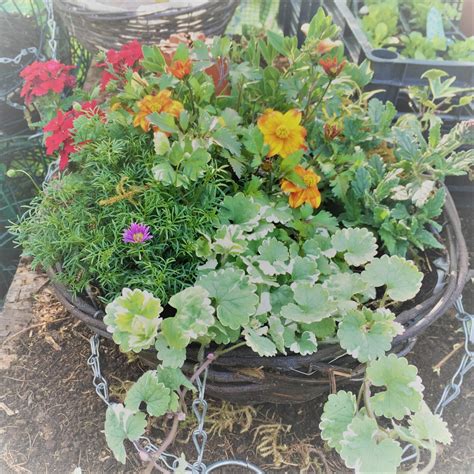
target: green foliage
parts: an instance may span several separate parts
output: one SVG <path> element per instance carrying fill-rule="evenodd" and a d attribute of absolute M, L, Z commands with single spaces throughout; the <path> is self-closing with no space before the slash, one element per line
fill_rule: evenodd
<path fill-rule="evenodd" d="M 421 380 L 417 375 L 417 371 L 416 367 L 409 365 L 406 359 L 398 357 L 391 353 L 388 357 L 383 357 L 371 363 L 367 369 L 367 380 L 373 385 L 379 387 L 385 387 L 384 391 L 377 393 L 371 397 L 371 405 L 376 415 L 400 420 L 410 413 L 419 410 L 422 398 L 422 389 Z"/>
<path fill-rule="evenodd" d="M 397 26 L 399 18 L 398 11 L 398 2 L 394 0 L 393 1 L 380 3 L 381 4 L 374 3 L 368 6 L 368 14 L 362 17 L 362 25 L 370 41 L 375 48 L 380 48 L 392 42 L 391 38 L 398 33 L 398 26 Z"/>
<path fill-rule="evenodd" d="M 195 256 L 196 242 L 201 234 L 211 231 L 226 180 L 225 173 L 213 166 L 207 168 L 200 181 L 188 182 L 186 193 L 174 186 L 163 186 L 155 181 L 152 170 L 157 161 L 150 137 L 136 132 L 111 121 L 105 131 L 102 125 L 99 135 L 94 130 L 86 131 L 86 124 L 80 131 L 82 140 L 94 139 L 75 156 L 82 171 L 65 175 L 52 181 L 43 194 L 34 201 L 20 224 L 13 229 L 27 254 L 34 255 L 33 265 L 53 266 L 61 261 L 63 267 L 58 279 L 75 292 L 81 292 L 90 284 L 98 285 L 105 302 L 115 297 L 123 287 L 139 287 L 153 292 L 165 304 L 172 294 L 194 282 L 197 268 L 201 260 Z M 122 233 L 133 221 L 149 225 L 153 239 L 142 244 L 125 244 L 122 240 Z M 196 173 L 194 165 L 186 171 L 194 180 Z"/>
<path fill-rule="evenodd" d="M 123 442 L 127 439 L 131 441 L 136 441 L 145 433 L 146 421 L 145 414 L 140 412 L 134 413 L 120 404 L 112 404 L 107 408 L 105 424 L 105 435 L 108 446 L 112 451 L 116 459 L 124 465 L 126 461 L 126 452 Z"/>
<path fill-rule="evenodd" d="M 104 318 L 104 323 L 107 324 L 107 329 L 112 335 L 114 340 L 120 347 L 123 352 L 133 351 L 139 352 L 150 347 L 154 344 L 162 318 L 159 317 L 163 309 L 160 300 L 147 291 L 143 291 L 138 289 L 132 290 L 124 288 L 121 296 L 117 298 L 106 306 L 106 314 Z"/>
<path fill-rule="evenodd" d="M 395 315 L 386 309 L 379 309 L 372 311 L 364 307 L 362 310 L 355 310 L 349 311 L 341 322 L 337 333 L 341 346 L 353 357 L 361 362 L 368 362 L 384 355 L 391 347 L 391 342 L 394 336 L 403 333 L 403 327 L 398 323 L 394 321 Z"/>
<path fill-rule="evenodd" d="M 376 472 L 391 473 L 395 474 L 400 464 L 403 450 L 398 442 L 386 437 L 376 437 L 379 431 L 376 421 L 367 416 L 355 417 L 349 425 L 341 443 L 340 455 L 345 462 L 347 467 L 355 469 L 355 471 L 361 473 Z"/>
<path fill-rule="evenodd" d="M 350 392 L 341 390 L 334 394 L 329 395 L 328 399 L 324 406 L 323 414 L 321 416 L 320 426 L 322 439 L 328 442 L 329 446 L 341 451 L 341 442 L 344 438 L 344 434 L 357 412 L 356 396 Z"/>
<path fill-rule="evenodd" d="M 407 360 L 392 354 L 388 356 L 383 355 L 368 364 L 365 378 L 357 402 L 354 395 L 343 391 L 330 395 L 324 407 L 320 425 L 322 439 L 339 452 L 347 467 L 359 472 L 396 472 L 401 463 L 402 453 L 400 442 L 413 444 L 419 457 L 421 450 L 429 450 L 431 458 L 428 464 L 435 460 L 436 442 L 447 444 L 451 442 L 451 436 L 444 421 L 437 415 L 433 415 L 422 399 L 422 386 L 415 367 L 408 364 Z M 384 391 L 372 393 L 372 386 L 385 387 Z M 380 415 L 390 419 L 392 425 L 379 421 Z M 410 415 L 407 426 L 400 424 L 398 420 L 404 420 L 406 415 Z M 423 472 L 417 470 L 418 462 L 413 468 L 414 472 Z"/>

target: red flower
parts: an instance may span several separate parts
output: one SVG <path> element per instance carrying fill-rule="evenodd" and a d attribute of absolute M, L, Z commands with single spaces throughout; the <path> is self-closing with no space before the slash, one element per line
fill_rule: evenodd
<path fill-rule="evenodd" d="M 109 64 L 114 72 L 106 69 L 102 72 L 101 83 L 101 90 L 104 91 L 110 80 L 116 80 L 126 72 L 127 68 L 132 68 L 134 72 L 139 70 L 139 66 L 135 64 L 143 58 L 142 46 L 139 41 L 136 39 L 126 44 L 119 50 L 110 49 L 106 54 L 106 62 L 100 63 L 99 62 L 98 67 L 106 68 Z"/>
<path fill-rule="evenodd" d="M 340 64 L 336 56 L 332 58 L 320 59 L 319 63 L 322 67 L 327 75 L 332 78 L 337 77 L 341 72 L 346 64 L 347 60 L 343 60 Z"/>
<path fill-rule="evenodd" d="M 74 66 L 67 66 L 55 60 L 50 60 L 46 62 L 36 61 L 26 67 L 20 72 L 20 76 L 25 80 L 21 93 L 21 97 L 25 97 L 25 102 L 28 106 L 34 98 L 46 95 L 50 92 L 61 94 L 66 87 L 73 87 L 75 83 L 75 77 L 67 72 L 74 68 Z"/>
<path fill-rule="evenodd" d="M 178 79 L 182 80 L 182 79 L 190 74 L 192 69 L 192 62 L 189 58 L 185 61 L 179 60 L 174 61 L 173 63 L 168 66 L 168 72 Z"/>
<path fill-rule="evenodd" d="M 74 120 L 80 116 L 85 114 L 92 115 L 99 115 L 101 120 L 105 120 L 105 113 L 98 108 L 96 101 L 83 102 L 80 110 L 72 109 L 66 112 L 58 110 L 56 117 L 51 120 L 43 129 L 44 132 L 52 132 L 45 140 L 46 152 L 49 156 L 55 153 L 53 152 L 59 151 L 60 162 L 59 163 L 59 169 L 62 171 L 67 167 L 69 159 L 69 155 L 77 151 L 77 147 L 73 139 Z"/>

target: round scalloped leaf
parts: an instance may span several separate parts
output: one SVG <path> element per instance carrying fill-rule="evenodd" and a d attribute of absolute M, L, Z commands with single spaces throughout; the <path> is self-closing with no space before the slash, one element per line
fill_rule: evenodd
<path fill-rule="evenodd" d="M 383 416 L 400 420 L 411 413 L 419 410 L 422 400 L 422 392 L 424 388 L 420 378 L 417 374 L 417 369 L 414 365 L 409 365 L 405 358 L 398 358 L 395 354 L 390 354 L 370 363 L 367 368 L 366 374 L 371 384 L 377 387 L 385 387 L 385 390 L 371 396 L 370 401 L 373 410 L 377 416 Z"/>
<path fill-rule="evenodd" d="M 121 404 L 111 404 L 107 409 L 105 423 L 105 436 L 108 445 L 117 460 L 123 464 L 126 462 L 126 453 L 123 442 L 127 439 L 133 441 L 139 439 L 145 431 L 147 423 L 145 414 L 141 412 L 135 413 L 125 407 Z"/>
<path fill-rule="evenodd" d="M 123 352 L 127 352 L 131 350 L 135 352 L 139 352 L 143 349 L 147 349 L 154 344 L 155 338 L 162 319 L 159 317 L 163 309 L 159 298 L 155 298 L 150 292 L 138 289 L 132 290 L 128 288 L 124 288 L 121 295 L 106 306 L 104 319 L 104 323 L 107 324 L 107 329 L 113 336 L 114 341 L 118 344 Z"/>
<path fill-rule="evenodd" d="M 339 325 L 337 334 L 342 348 L 343 348 L 353 357 L 364 363 L 375 359 L 385 354 L 390 348 L 393 337 L 404 332 L 403 326 L 394 321 L 395 316 L 390 310 L 380 308 L 375 311 L 365 308 L 361 310 L 351 310 L 345 315 Z"/>
<path fill-rule="evenodd" d="M 335 309 L 335 304 L 329 300 L 329 292 L 319 284 L 313 285 L 307 282 L 298 282 L 293 285 L 294 298 L 297 304 L 291 303 L 285 306 L 281 310 L 281 315 L 288 320 L 303 323 L 310 323 L 320 321 L 332 315 Z"/>
<path fill-rule="evenodd" d="M 343 252 L 345 261 L 350 265 L 355 266 L 360 266 L 372 260 L 377 251 L 376 237 L 371 232 L 364 228 L 349 228 L 339 230 L 332 236 L 332 244 L 337 252 Z"/>
<path fill-rule="evenodd" d="M 343 438 L 343 433 L 346 431 L 347 427 L 352 421 L 357 412 L 356 396 L 352 393 L 341 390 L 334 394 L 330 394 L 324 406 L 319 427 L 321 431 L 321 438 L 326 441 L 330 447 L 335 448 L 339 453 L 341 448 L 340 442 Z"/>
<path fill-rule="evenodd" d="M 156 373 L 158 381 L 163 384 L 172 391 L 178 391 L 182 387 L 195 391 L 196 389 L 189 379 L 184 375 L 180 369 L 158 367 Z"/>
<path fill-rule="evenodd" d="M 205 288 L 215 303 L 217 310 L 217 317 L 222 324 L 232 329 L 238 329 L 248 323 L 250 316 L 254 315 L 260 299 L 256 293 L 256 286 L 252 284 L 242 270 L 237 270 L 233 268 L 226 268 L 221 270 L 211 272 L 199 279 L 198 284 Z"/>
<path fill-rule="evenodd" d="M 181 349 L 187 346 L 190 341 L 206 334 L 209 327 L 213 325 L 215 321 L 213 308 L 207 290 L 200 286 L 196 285 L 185 289 L 171 297 L 169 301 L 169 305 L 175 308 L 176 312 L 175 316 L 164 320 L 161 327 L 163 333 L 170 346 L 177 349 Z"/>
<path fill-rule="evenodd" d="M 155 348 L 157 351 L 157 357 L 162 363 L 163 367 L 176 368 L 181 367 L 186 359 L 186 352 L 185 348 L 178 349 L 170 347 L 164 335 L 159 333 L 155 343 Z"/>
<path fill-rule="evenodd" d="M 238 193 L 233 196 L 226 196 L 223 201 L 219 213 L 220 221 L 224 224 L 235 224 L 240 225 L 248 231 L 257 225 L 259 218 L 260 205 L 254 202 L 252 198 L 246 196 L 242 193 Z"/>
<path fill-rule="evenodd" d="M 412 436 L 420 440 L 424 440 L 432 442 L 437 442 L 445 444 L 450 444 L 452 441 L 452 436 L 447 427 L 447 423 L 437 414 L 433 414 L 424 401 L 422 405 L 421 409 L 411 416 L 409 422 L 410 427 L 409 430 Z"/>
<path fill-rule="evenodd" d="M 291 270 L 292 281 L 305 280 L 311 283 L 315 283 L 317 281 L 320 274 L 316 261 L 310 257 L 304 257 L 296 256 L 292 261 L 292 272 Z"/>
<path fill-rule="evenodd" d="M 315 335 L 309 331 L 305 331 L 300 335 L 295 337 L 295 341 L 291 344 L 289 348 L 292 352 L 297 353 L 303 355 L 308 355 L 316 352 L 318 347 Z"/>
<path fill-rule="evenodd" d="M 257 258 L 258 265 L 264 274 L 272 276 L 279 274 L 285 274 L 288 270 L 288 265 L 289 253 L 288 249 L 284 244 L 274 237 L 272 237 L 264 240 L 258 249 L 259 256 Z"/>
<path fill-rule="evenodd" d="M 345 272 L 343 273 L 336 273 L 330 276 L 325 282 L 323 286 L 327 288 L 337 305 L 338 311 L 343 314 L 352 309 L 358 308 L 358 302 L 351 299 L 357 294 L 362 295 L 368 290 L 368 284 L 362 279 L 360 275 L 356 273 Z"/>
<path fill-rule="evenodd" d="M 371 286 L 375 287 L 386 286 L 386 291 L 389 297 L 395 301 L 405 301 L 413 298 L 418 292 L 421 286 L 423 275 L 412 262 L 400 257 L 384 255 L 380 258 L 376 258 L 370 263 L 365 268 L 361 275 L 364 280 Z"/>
<path fill-rule="evenodd" d="M 243 253 L 247 247 L 242 228 L 236 225 L 223 225 L 215 233 L 213 242 L 211 248 L 216 254 L 233 255 L 238 255 Z"/>
<path fill-rule="evenodd" d="M 260 328 L 260 330 L 256 331 L 250 328 L 246 328 L 243 332 L 247 345 L 254 351 L 263 357 L 270 357 L 276 355 L 277 351 L 276 345 L 267 337 L 263 336 L 264 328 Z"/>
<path fill-rule="evenodd" d="M 395 474 L 400 463 L 403 450 L 398 442 L 388 438 L 381 439 L 381 433 L 378 429 L 376 421 L 367 416 L 354 418 L 347 428 L 340 443 L 341 447 L 340 452 L 341 457 L 345 462 L 347 467 L 354 469 L 356 473 L 374 473 Z"/>
<path fill-rule="evenodd" d="M 155 371 L 150 370 L 144 373 L 132 386 L 128 391 L 125 400 L 125 407 L 135 412 L 138 411 L 142 402 L 146 403 L 146 411 L 152 416 L 158 417 L 164 415 L 168 410 L 170 399 L 170 389 L 166 387 L 163 383 L 159 382 Z"/>

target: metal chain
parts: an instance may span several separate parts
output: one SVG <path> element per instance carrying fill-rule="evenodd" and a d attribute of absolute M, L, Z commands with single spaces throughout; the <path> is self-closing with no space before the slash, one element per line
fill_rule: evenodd
<path fill-rule="evenodd" d="M 457 300 L 454 305 L 457 311 L 456 318 L 461 321 L 465 338 L 464 345 L 464 354 L 458 367 L 451 380 L 445 388 L 436 408 L 434 413 L 441 415 L 446 407 L 459 396 L 461 392 L 461 388 L 464 378 L 468 371 L 474 367 L 474 315 L 466 312 L 463 305 L 462 294 Z"/>
<path fill-rule="evenodd" d="M 192 409 L 198 424 L 197 428 L 193 432 L 192 436 L 193 442 L 197 452 L 197 460 L 192 466 L 192 470 L 193 474 L 200 474 L 206 472 L 206 465 L 202 462 L 207 439 L 207 434 L 204 428 L 205 417 L 207 412 L 208 404 L 204 397 L 207 379 L 208 369 L 206 368 L 203 374 L 203 377 L 199 376 L 196 379 L 196 383 L 198 390 L 198 397 L 192 402 Z"/>
<path fill-rule="evenodd" d="M 56 29 L 57 26 L 54 17 L 53 3 L 52 0 L 44 0 L 44 4 L 47 12 L 47 24 L 49 31 L 49 35 L 48 44 L 50 48 L 50 55 L 52 59 L 56 59 L 57 53 Z"/>
<path fill-rule="evenodd" d="M 27 48 L 21 49 L 20 53 L 15 57 L 14 58 L 4 57 L 0 57 L 0 64 L 19 64 L 24 56 L 30 55 L 32 54 L 41 59 L 45 57 L 39 53 L 39 50 L 35 47 L 31 47 Z"/>
<path fill-rule="evenodd" d="M 90 342 L 91 354 L 87 361 L 87 363 L 91 369 L 93 374 L 93 380 L 92 382 L 95 388 L 96 393 L 107 406 L 110 406 L 109 396 L 108 389 L 108 384 L 106 380 L 103 376 L 101 372 L 100 363 L 100 355 L 99 351 L 100 345 L 100 339 L 98 334 L 96 334 L 90 338 Z"/>
<path fill-rule="evenodd" d="M 435 414 L 441 415 L 446 407 L 459 396 L 461 392 L 461 388 L 464 378 L 468 371 L 474 367 L 474 352 L 472 348 L 474 344 L 474 315 L 466 312 L 464 308 L 461 295 L 454 304 L 454 306 L 457 312 L 456 317 L 462 324 L 464 335 L 464 354 L 458 367 L 451 380 L 446 386 L 434 411 Z M 415 458 L 418 453 L 415 452 L 402 458 L 402 462 L 406 462 Z M 404 447 L 404 453 L 414 450 L 414 446 L 409 444 Z"/>

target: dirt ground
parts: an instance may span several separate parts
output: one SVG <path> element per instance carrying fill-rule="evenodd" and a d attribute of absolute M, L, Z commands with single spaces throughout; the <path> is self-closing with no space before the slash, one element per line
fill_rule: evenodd
<path fill-rule="evenodd" d="M 90 372 L 86 363 L 89 353 L 89 329 L 69 316 L 46 287 L 37 297 L 32 325 L 38 325 L 16 337 L 16 360 L 9 369 L 0 371 L 2 390 L 0 396 L 0 473 L 71 473 L 79 466 L 83 473 L 140 473 L 144 468 L 130 447 L 126 466 L 116 462 L 108 449 L 102 431 L 106 408 L 93 391 Z M 215 400 L 209 400 L 210 409 L 206 428 L 210 435 L 205 457 L 207 463 L 225 458 L 248 459 L 268 472 L 299 472 L 303 469 L 313 472 L 346 472 L 337 455 L 327 448 L 321 440 L 318 427 L 323 399 L 292 406 L 261 405 L 254 407 L 234 406 Z M 408 359 L 418 366 L 424 384 L 426 401 L 434 409 L 445 385 L 451 377 L 462 356 L 462 348 L 455 351 L 436 373 L 433 369 L 463 341 L 459 323 L 451 312 L 434 324 L 420 339 Z M 472 371 L 465 378 L 461 394 L 445 411 L 444 416 L 453 435 L 454 442 L 440 451 L 435 473 L 473 473 L 474 457 L 472 430 L 474 423 L 474 388 Z M 102 344 L 102 371 L 110 383 L 112 398 L 120 399 L 129 380 L 135 380 L 142 369 L 138 361 L 129 361 L 109 340 Z M 193 423 L 191 419 L 181 428 L 179 439 L 172 448 L 173 453 L 185 452 L 187 459 L 196 459 L 189 433 Z M 465 308 L 474 312 L 473 286 L 471 282 L 465 290 Z M 465 216 L 465 234 L 471 237 L 474 224 L 470 216 Z M 152 428 L 159 438 L 162 426 Z M 243 472 L 228 468 L 223 472 Z"/>

